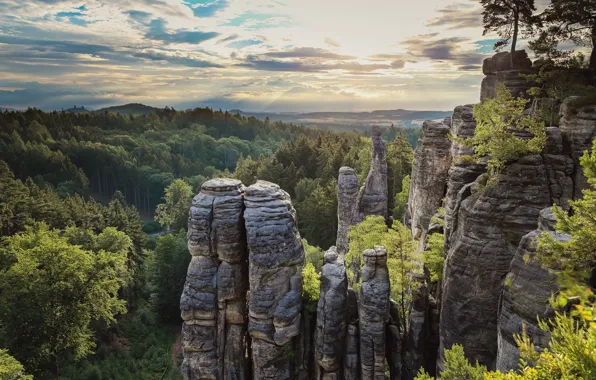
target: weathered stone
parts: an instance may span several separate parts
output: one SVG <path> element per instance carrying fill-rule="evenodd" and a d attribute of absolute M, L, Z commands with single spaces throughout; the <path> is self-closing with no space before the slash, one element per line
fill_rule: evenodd
<path fill-rule="evenodd" d="M 344 371 L 344 380 L 360 380 L 360 341 L 358 319 L 358 301 L 356 292 L 352 289 L 348 287 L 347 298 L 347 323 L 348 321 L 345 348 Z"/>
<path fill-rule="evenodd" d="M 498 82 L 496 75 L 488 75 L 481 81 L 480 100 L 481 102 L 488 99 L 492 99 L 496 97 L 496 90 Z"/>
<path fill-rule="evenodd" d="M 183 373 L 185 379 L 246 379 L 249 367 L 245 356 L 247 340 L 245 323 L 247 314 L 245 296 L 248 289 L 246 241 L 242 217 L 243 211 L 243 186 L 240 181 L 229 179 L 214 179 L 204 183 L 201 192 L 193 200 L 189 217 L 188 244 L 189 250 L 193 256 L 188 270 L 185 286 L 180 301 L 181 315 L 183 320 L 182 343 L 184 356 Z"/>
<path fill-rule="evenodd" d="M 486 75 L 494 75 L 501 71 L 530 69 L 532 66 L 532 62 L 529 58 L 525 50 L 518 50 L 514 52 L 513 63 L 511 59 L 511 52 L 501 52 L 494 55 L 493 57 L 485 59 L 483 63 L 483 73 Z"/>
<path fill-rule="evenodd" d="M 525 92 L 529 89 L 535 85 L 535 84 L 523 76 L 532 74 L 536 73 L 532 70 L 511 70 L 509 71 L 501 71 L 497 73 L 497 84 L 501 84 L 508 90 L 509 90 L 514 97 L 527 97 Z"/>
<path fill-rule="evenodd" d="M 503 84 L 515 96 L 525 95 L 524 92 L 534 85 L 522 76 L 533 73 L 532 63 L 527 54 L 524 50 L 519 50 L 514 52 L 513 61 L 512 63 L 510 52 L 503 52 L 495 54 L 493 57 L 485 59 L 483 63 L 483 73 L 487 76 L 482 80 L 480 100 L 493 99 L 496 95 L 496 89 L 499 84 Z"/>
<path fill-rule="evenodd" d="M 385 374 L 386 325 L 389 318 L 389 298 L 390 288 L 386 250 L 379 245 L 374 248 L 364 251 L 363 256 L 364 265 L 362 271 L 362 282 L 360 292 L 359 325 L 360 339 L 361 380 L 385 380 Z"/>
<path fill-rule="evenodd" d="M 289 379 L 292 372 L 291 352 L 293 339 L 300 331 L 302 279 L 301 275 L 304 262 L 304 253 L 296 222 L 296 215 L 288 194 L 276 185 L 265 181 L 259 181 L 245 189 L 245 208 L 244 216 L 249 252 L 249 277 L 250 291 L 248 296 L 249 316 L 249 332 L 252 337 L 253 379 Z"/>
<path fill-rule="evenodd" d="M 592 146 L 592 142 L 596 136 L 596 104 L 588 105 L 577 107 L 572 104 L 578 97 L 570 97 L 562 102 L 560 114 L 561 118 L 559 124 L 560 128 L 571 151 L 571 155 L 574 163 L 574 171 L 573 175 L 574 187 L 573 198 L 578 199 L 582 197 L 582 190 L 588 188 L 587 178 L 583 175 L 583 170 L 579 162 L 580 158 L 586 150 L 591 151 Z"/>
<path fill-rule="evenodd" d="M 451 227 L 444 273 L 443 295 L 441 305 L 439 364 L 441 369 L 443 350 L 455 344 L 462 344 L 466 349 L 466 356 L 474 361 L 478 360 L 482 365 L 493 366 L 497 351 L 497 325 L 498 307 L 503 278 L 507 274 L 517 246 L 523 236 L 536 228 L 540 210 L 565 198 L 562 194 L 568 193 L 569 182 L 565 179 L 567 167 L 558 147 L 556 131 L 549 130 L 547 134 L 549 141 L 543 155 L 533 155 L 524 157 L 506 167 L 494 183 L 485 188 L 485 176 L 479 177 L 474 183 L 463 186 L 458 193 L 451 217 Z M 552 192 L 557 186 L 561 191 Z"/>
<path fill-rule="evenodd" d="M 549 334 L 539 327 L 538 320 L 546 320 L 554 316 L 554 311 L 550 305 L 549 298 L 558 291 L 555 276 L 540 265 L 535 258 L 537 252 L 538 237 L 545 232 L 550 234 L 559 241 L 568 241 L 570 236 L 554 232 L 555 219 L 551 208 L 546 208 L 540 212 L 539 228 L 529 233 L 523 237 L 512 261 L 510 269 L 505 280 L 501 298 L 498 323 L 498 347 L 496 368 L 501 371 L 507 371 L 517 368 L 520 356 L 518 347 L 514 339 L 514 334 L 521 334 L 524 330 L 535 346 L 543 349 L 548 347 Z"/>
<path fill-rule="evenodd" d="M 343 256 L 339 256 L 335 247 L 331 247 L 325 255 L 325 263 L 322 269 L 320 296 L 317 307 L 317 329 L 315 347 L 315 351 L 317 363 L 321 368 L 321 372 L 323 379 L 327 374 L 338 373 L 343 368 L 344 347 L 346 336 L 347 314 L 347 280 L 346 269 L 344 265 Z"/>
<path fill-rule="evenodd" d="M 356 173 L 352 168 L 347 167 L 343 167 L 339 169 L 338 184 L 338 191 L 337 195 L 338 199 L 338 226 L 336 246 L 339 253 L 344 254 L 348 251 L 349 247 L 348 235 L 349 229 L 353 222 L 356 202 L 358 195 L 358 181 Z"/>
<path fill-rule="evenodd" d="M 390 304 L 389 313 L 390 319 L 387 325 L 386 338 L 387 336 L 386 357 L 387 363 L 389 367 L 390 376 L 390 380 L 402 380 L 402 366 L 403 344 L 403 335 L 400 333 L 398 305 L 394 300 L 390 299 Z"/>
<path fill-rule="evenodd" d="M 349 246 L 348 237 L 349 227 L 363 221 L 367 216 L 374 215 L 388 218 L 388 195 L 386 149 L 379 127 L 374 126 L 372 130 L 372 142 L 370 170 L 362 187 L 357 192 L 357 177 L 353 169 L 346 167 L 340 169 L 338 180 L 338 229 L 336 245 L 339 254 L 345 255 Z"/>
<path fill-rule="evenodd" d="M 427 121 L 423 123 L 422 132 L 415 152 L 409 196 L 408 207 L 411 218 L 411 225 L 414 238 L 420 240 L 423 244 L 433 215 L 441 205 L 445 190 L 448 172 L 451 162 L 451 142 L 448 137 L 450 128 L 441 123 Z"/>

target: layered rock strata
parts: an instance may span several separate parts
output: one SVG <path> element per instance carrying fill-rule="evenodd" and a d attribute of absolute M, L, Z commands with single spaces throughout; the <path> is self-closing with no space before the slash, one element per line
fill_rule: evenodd
<path fill-rule="evenodd" d="M 496 369 L 502 371 L 514 370 L 518 367 L 520 355 L 518 347 L 513 336 L 525 332 L 534 345 L 543 349 L 548 347 L 549 334 L 539 327 L 538 320 L 546 320 L 554 316 L 554 311 L 549 302 L 550 297 L 558 291 L 555 275 L 551 273 L 536 260 L 538 239 L 541 234 L 548 233 L 560 242 L 569 241 L 571 236 L 554 232 L 556 221 L 551 208 L 541 210 L 537 229 L 524 236 L 521 241 L 513 259 L 503 287 L 498 323 L 498 348 L 496 364 Z"/>
<path fill-rule="evenodd" d="M 249 279 L 250 291 L 248 296 L 249 320 L 248 330 L 252 338 L 253 379 L 293 379 L 293 369 L 291 364 L 292 340 L 299 333 L 301 313 L 302 271 L 304 263 L 304 253 L 296 223 L 296 215 L 288 194 L 276 185 L 265 181 L 259 181 L 245 189 L 245 210 L 244 215 L 249 253 Z"/>
<path fill-rule="evenodd" d="M 503 52 L 495 54 L 493 57 L 485 59 L 483 63 L 483 73 L 486 75 L 481 84 L 481 91 L 480 100 L 482 101 L 496 97 L 496 89 L 499 84 L 503 84 L 515 96 L 523 95 L 533 84 L 525 79 L 524 75 L 533 74 L 532 66 L 532 62 L 524 50 L 519 50 L 514 52 L 512 61 L 510 52 Z"/>
<path fill-rule="evenodd" d="M 574 160 L 575 168 L 573 175 L 574 185 L 573 198 L 577 199 L 582 197 L 582 190 L 588 188 L 587 180 L 579 163 L 580 158 L 586 150 L 591 150 L 592 146 L 592 142 L 596 136 L 596 104 L 586 105 L 577 107 L 573 104 L 577 97 L 572 97 L 565 100 L 561 106 L 559 127 L 564 134 L 566 142 L 571 152 L 571 156 Z"/>
<path fill-rule="evenodd" d="M 315 349 L 316 361 L 319 367 L 320 379 L 343 379 L 343 368 L 347 323 L 347 307 L 348 285 L 346 271 L 342 257 L 338 253 L 335 247 L 331 247 L 324 255 L 325 264 L 322 269 L 320 296 L 317 307 L 317 319 Z"/>
<path fill-rule="evenodd" d="M 374 249 L 364 250 L 363 257 L 364 265 L 362 269 L 362 281 L 359 300 L 360 359 L 361 373 L 361 380 L 385 380 L 386 326 L 389 318 L 390 292 L 389 275 L 387 265 L 387 254 L 385 248 L 376 245 Z"/>
<path fill-rule="evenodd" d="M 371 139 L 372 143 L 370 170 L 362 187 L 358 191 L 358 181 L 355 171 L 348 167 L 342 167 L 339 172 L 338 183 L 338 230 L 336 244 L 339 255 L 344 255 L 348 249 L 348 239 L 349 227 L 363 221 L 367 216 L 376 215 L 388 218 L 388 195 L 386 149 L 379 127 L 373 127 Z"/>
<path fill-rule="evenodd" d="M 356 291 L 348 287 L 347 298 L 347 327 L 345 345 L 344 368 L 343 373 L 345 380 L 360 380 L 360 345 L 359 322 L 358 297 Z"/>
<path fill-rule="evenodd" d="M 464 185 L 459 191 L 453 208 L 448 249 L 444 270 L 443 296 L 441 301 L 440 344 L 439 353 L 455 344 L 463 344 L 468 357 L 490 367 L 494 366 L 497 353 L 497 320 L 499 300 L 503 279 L 509 271 L 510 264 L 522 237 L 537 227 L 539 211 L 555 203 L 562 203 L 570 195 L 572 165 L 562 151 L 562 141 L 560 131 L 556 128 L 547 128 L 548 141 L 543 155 L 532 155 L 524 157 L 506 167 L 495 182 L 487 187 L 485 174 L 472 183 Z M 439 358 L 439 368 L 443 361 Z"/>
<path fill-rule="evenodd" d="M 411 219 L 411 227 L 415 239 L 420 240 L 424 245 L 424 240 L 433 216 L 442 203 L 447 182 L 448 172 L 451 165 L 451 142 L 449 138 L 450 128 L 442 123 L 427 121 L 423 123 L 422 132 L 415 152 L 408 203 L 408 208 Z"/>
<path fill-rule="evenodd" d="M 247 379 L 249 366 L 246 359 L 247 339 L 246 329 L 247 315 L 245 294 L 248 289 L 246 240 L 242 215 L 244 207 L 242 194 L 243 186 L 240 181 L 228 179 L 214 179 L 203 184 L 201 192 L 193 199 L 189 217 L 188 240 L 188 247 L 192 257 L 181 299 L 181 316 L 184 321 L 182 331 L 182 343 L 184 355 L 182 370 L 185 379 Z"/>

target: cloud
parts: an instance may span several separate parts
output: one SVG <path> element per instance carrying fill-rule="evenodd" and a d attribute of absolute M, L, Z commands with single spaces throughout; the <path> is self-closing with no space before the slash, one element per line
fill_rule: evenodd
<path fill-rule="evenodd" d="M 168 55 L 158 52 L 148 51 L 146 52 L 140 52 L 133 55 L 135 57 L 146 59 L 153 61 L 157 61 L 166 62 L 172 64 L 181 65 L 189 67 L 206 68 L 222 68 L 225 66 L 204 60 L 195 58 L 188 56 L 184 56 Z"/>
<path fill-rule="evenodd" d="M 348 60 L 357 58 L 353 56 L 343 55 L 337 54 L 321 48 L 305 47 L 300 47 L 289 50 L 283 51 L 277 51 L 267 52 L 266 55 L 270 57 L 277 58 L 319 58 L 337 60 Z"/>
<path fill-rule="evenodd" d="M 231 3 L 227 0 L 187 0 L 183 3 L 192 9 L 193 13 L 196 17 L 212 17 L 218 12 L 228 7 Z"/>
<path fill-rule="evenodd" d="M 34 46 L 38 46 L 45 49 L 50 48 L 54 51 L 58 52 L 97 55 L 108 52 L 112 52 L 114 51 L 111 47 L 103 45 L 91 44 L 69 41 L 59 41 L 35 39 L 14 36 L 0 35 L 0 43 L 15 45 Z"/>
<path fill-rule="evenodd" d="M 230 44 L 226 45 L 227 47 L 237 49 L 241 49 L 250 46 L 258 45 L 263 43 L 263 41 L 252 39 L 248 39 L 250 40 L 244 40 L 231 42 Z"/>
<path fill-rule="evenodd" d="M 238 64 L 238 66 L 250 68 L 257 70 L 273 71 L 304 72 L 326 72 L 334 70 L 343 70 L 357 73 L 370 72 L 383 69 L 390 69 L 391 65 L 381 64 L 363 64 L 356 62 L 345 62 L 325 63 L 320 60 L 309 60 L 305 61 L 301 60 L 288 60 L 262 59 L 258 56 L 250 55 L 246 57 L 245 62 Z"/>
<path fill-rule="evenodd" d="M 162 19 L 155 19 L 149 22 L 149 27 L 150 29 L 145 36 L 150 39 L 161 41 L 168 43 L 177 43 L 200 44 L 200 43 L 214 38 L 220 35 L 219 33 L 213 32 L 192 31 L 184 30 L 177 30 L 173 32 L 168 32 L 165 27 L 165 21 Z"/>
<path fill-rule="evenodd" d="M 232 41 L 237 39 L 241 37 L 237 34 L 233 34 L 226 37 L 222 38 L 217 41 L 217 44 L 220 44 L 226 42 Z"/>
<path fill-rule="evenodd" d="M 341 44 L 333 39 L 329 37 L 328 37 L 324 39 L 325 44 L 326 44 L 332 47 L 341 47 Z"/>
<path fill-rule="evenodd" d="M 409 54 L 414 57 L 428 59 L 432 61 L 447 62 L 459 67 L 460 70 L 469 70 L 472 65 L 479 65 L 486 56 L 475 51 L 466 51 L 462 49 L 461 45 L 470 40 L 465 37 L 453 37 L 438 39 L 431 39 L 438 34 L 433 34 L 429 35 L 422 35 L 411 38 L 401 43 L 406 46 Z"/>
<path fill-rule="evenodd" d="M 439 16 L 429 21 L 425 26 L 435 27 L 439 27 L 450 30 L 457 30 L 465 28 L 477 28 L 482 27 L 482 8 L 475 6 L 473 6 L 469 3 L 457 3 L 438 10 Z"/>

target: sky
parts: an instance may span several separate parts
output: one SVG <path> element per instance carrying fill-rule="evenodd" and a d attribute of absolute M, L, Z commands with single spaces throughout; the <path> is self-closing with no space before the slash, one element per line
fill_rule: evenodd
<path fill-rule="evenodd" d="M 215 108 L 275 112 L 338 111 L 368 111 L 382 109 L 450 110 L 458 105 L 478 102 L 482 60 L 491 55 L 495 36 L 482 34 L 481 9 L 478 0 L 105 0 L 0 0 L 0 107 L 22 109 L 32 106 L 46 110 L 85 106 L 91 109 L 132 102 L 179 109 L 210 106 Z"/>

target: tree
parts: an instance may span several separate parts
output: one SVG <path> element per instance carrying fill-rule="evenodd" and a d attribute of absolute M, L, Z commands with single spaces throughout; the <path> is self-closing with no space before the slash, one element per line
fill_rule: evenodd
<path fill-rule="evenodd" d="M 520 29 L 528 33 L 531 29 L 534 22 L 533 13 L 536 9 L 534 4 L 534 0 L 481 0 L 480 2 L 484 9 L 482 14 L 484 27 L 483 36 L 490 32 L 496 32 L 501 39 L 495 43 L 494 48 L 496 50 L 511 44 L 511 59 L 513 65 L 513 54 L 515 51 Z"/>
<path fill-rule="evenodd" d="M 530 44 L 531 48 L 540 56 L 545 56 L 549 58 L 567 57 L 571 52 L 562 52 L 558 50 L 558 45 L 566 41 L 570 41 L 579 46 L 591 47 L 591 51 L 589 61 L 589 67 L 596 72 L 596 3 L 592 0 L 552 0 L 549 6 L 540 16 L 542 28 L 537 39 Z"/>
<path fill-rule="evenodd" d="M 518 159 L 524 155 L 541 153 L 546 143 L 546 132 L 544 123 L 537 117 L 533 115 L 528 116 L 524 114 L 528 100 L 521 98 L 515 99 L 504 86 L 498 85 L 496 98 L 487 100 L 474 106 L 474 114 L 477 124 L 473 137 L 459 140 L 463 145 L 474 147 L 476 159 L 480 159 L 488 155 L 488 170 L 491 180 L 495 180 L 507 162 Z M 531 138 L 526 136 L 529 132 Z"/>
<path fill-rule="evenodd" d="M 188 222 L 188 214 L 192 199 L 192 187 L 186 183 L 183 179 L 175 179 L 165 190 L 164 203 L 157 206 L 155 220 L 168 228 L 181 229 L 185 229 Z"/>
<path fill-rule="evenodd" d="M 31 380 L 34 378 L 30 375 L 26 375 L 24 369 L 24 368 L 20 362 L 11 356 L 9 355 L 8 351 L 4 349 L 0 349 L 0 379 L 13 380 Z"/>
<path fill-rule="evenodd" d="M 312 312 L 316 312 L 317 305 L 320 295 L 320 288 L 321 284 L 320 277 L 320 273 L 317 272 L 313 264 L 309 262 L 304 267 L 302 272 L 303 280 L 303 286 L 302 297 L 306 303 L 306 307 Z"/>
<path fill-rule="evenodd" d="M 77 360 L 91 353 L 94 346 L 91 324 L 100 321 L 108 324 L 114 321 L 115 315 L 126 311 L 124 301 L 118 299 L 118 291 L 125 281 L 118 275 L 126 271 L 126 256 L 103 251 L 92 252 L 68 243 L 67 238 L 62 236 L 59 230 L 50 230 L 44 223 L 38 223 L 24 233 L 5 238 L 5 245 L 0 251 L 0 345 L 7 347 L 31 372 L 40 373 L 46 368 L 59 373 L 61 360 L 70 355 Z"/>
<path fill-rule="evenodd" d="M 149 257 L 147 264 L 148 278 L 150 294 L 151 304 L 161 321 L 177 323 L 180 319 L 180 312 L 179 308 L 180 298 L 184 285 L 187 270 L 191 257 L 186 244 L 186 235 L 182 230 L 178 233 L 158 237 L 156 248 Z"/>
<path fill-rule="evenodd" d="M 396 194 L 394 203 L 395 205 L 393 211 L 393 216 L 395 220 L 402 220 L 406 211 L 411 183 L 410 175 L 406 175 L 402 180 L 401 191 Z"/>

